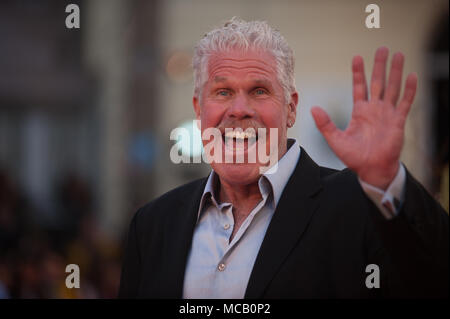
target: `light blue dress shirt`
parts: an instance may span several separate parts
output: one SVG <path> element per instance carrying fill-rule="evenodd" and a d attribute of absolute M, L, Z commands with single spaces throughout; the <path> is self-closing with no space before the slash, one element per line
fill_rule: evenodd
<path fill-rule="evenodd" d="M 258 184 L 262 199 L 250 213 L 233 238 L 231 242 L 228 242 L 233 230 L 234 222 L 231 203 L 219 203 L 214 191 L 219 181 L 217 174 L 212 170 L 207 181 L 200 203 L 197 223 L 194 234 L 185 272 L 183 291 L 183 298 L 216 298 L 239 299 L 244 297 L 250 275 L 265 234 L 282 193 L 299 160 L 301 150 L 297 141 L 289 138 L 288 143 L 289 149 L 278 162 L 278 166 L 274 166 L 264 173 L 258 180 Z M 405 178 L 403 165 L 400 171 L 386 192 L 360 181 L 365 192 L 378 207 L 387 218 L 392 218 L 396 211 L 386 212 L 389 208 L 386 202 L 395 198 L 401 200 Z"/>

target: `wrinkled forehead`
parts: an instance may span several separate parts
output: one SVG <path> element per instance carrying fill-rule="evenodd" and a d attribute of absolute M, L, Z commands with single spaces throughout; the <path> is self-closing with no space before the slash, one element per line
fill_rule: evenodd
<path fill-rule="evenodd" d="M 234 50 L 232 51 L 225 51 L 213 53 L 208 57 L 207 70 L 207 77 L 205 80 L 211 84 L 219 82 L 225 82 L 231 78 L 248 79 L 256 81 L 277 81 L 277 68 L 276 61 L 273 55 L 267 51 L 247 50 Z"/>

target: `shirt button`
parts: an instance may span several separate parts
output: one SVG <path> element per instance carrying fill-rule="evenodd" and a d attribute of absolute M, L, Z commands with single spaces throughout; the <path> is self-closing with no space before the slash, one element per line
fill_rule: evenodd
<path fill-rule="evenodd" d="M 226 230 L 228 230 L 230 227 L 230 225 L 228 224 L 226 224 L 222 227 Z"/>
<path fill-rule="evenodd" d="M 218 270 L 220 271 L 224 271 L 226 266 L 224 265 L 226 264 L 222 263 L 218 265 Z"/>

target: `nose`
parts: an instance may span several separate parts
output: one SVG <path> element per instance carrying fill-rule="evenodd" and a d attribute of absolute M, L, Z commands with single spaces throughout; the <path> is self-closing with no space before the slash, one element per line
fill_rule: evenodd
<path fill-rule="evenodd" d="M 250 118 L 254 117 L 255 113 L 254 109 L 249 105 L 249 101 L 248 100 L 244 94 L 237 94 L 233 100 L 227 112 L 228 117 L 236 119 L 243 119 Z"/>

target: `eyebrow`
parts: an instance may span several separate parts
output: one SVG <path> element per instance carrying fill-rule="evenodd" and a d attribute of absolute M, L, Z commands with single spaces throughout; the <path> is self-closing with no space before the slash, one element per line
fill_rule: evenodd
<path fill-rule="evenodd" d="M 262 79 L 256 79 L 258 80 L 254 80 L 254 82 L 257 86 L 258 85 L 269 87 L 271 88 L 272 87 L 272 83 L 270 81 Z"/>
<path fill-rule="evenodd" d="M 217 76 L 214 78 L 214 82 L 226 82 L 227 80 L 227 78 L 225 77 Z"/>

